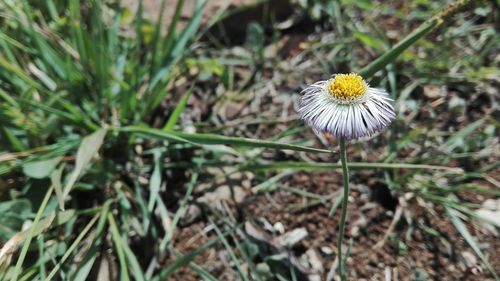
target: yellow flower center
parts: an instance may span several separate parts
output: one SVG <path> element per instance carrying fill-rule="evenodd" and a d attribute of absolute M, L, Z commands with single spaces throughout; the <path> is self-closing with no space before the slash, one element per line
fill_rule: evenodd
<path fill-rule="evenodd" d="M 337 99 L 345 101 L 349 101 L 356 100 L 364 95 L 367 89 L 367 85 L 364 80 L 360 75 L 353 73 L 348 74 L 338 74 L 328 83 L 327 88 L 330 94 Z"/>

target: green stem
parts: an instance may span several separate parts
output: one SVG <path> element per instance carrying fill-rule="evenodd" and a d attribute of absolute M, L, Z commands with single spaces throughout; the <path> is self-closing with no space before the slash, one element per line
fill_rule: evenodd
<path fill-rule="evenodd" d="M 338 253 L 339 269 L 341 280 L 344 281 L 348 280 L 347 277 L 345 265 L 343 262 L 342 251 L 343 237 L 344 239 L 345 224 L 347 213 L 347 209 L 349 193 L 349 175 L 347 162 L 346 143 L 345 139 L 341 138 L 340 141 L 340 150 L 341 160 L 343 175 L 343 192 L 342 211 L 339 229 L 338 244 Z"/>

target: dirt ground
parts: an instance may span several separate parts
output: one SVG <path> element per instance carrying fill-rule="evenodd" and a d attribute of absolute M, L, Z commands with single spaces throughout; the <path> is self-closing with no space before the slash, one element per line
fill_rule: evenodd
<path fill-rule="evenodd" d="M 420 229 L 409 229 L 403 219 L 397 223 L 393 232 L 384 240 L 385 235 L 394 219 L 394 211 L 383 207 L 376 199 L 388 196 L 382 187 L 359 184 L 352 187 L 345 240 L 352 239 L 353 244 L 348 262 L 348 269 L 352 280 L 389 280 L 385 276 L 391 276 L 393 280 L 475 280 L 494 280 L 444 214 L 444 210 L 439 210 L 433 215 L 423 211 L 418 221 L 439 231 L 439 235 L 424 232 Z M 332 216 L 328 215 L 332 202 L 319 203 L 314 200 L 305 200 L 303 196 L 296 195 L 280 190 L 271 194 L 250 196 L 241 203 L 230 202 L 232 214 L 240 222 L 254 222 L 259 230 L 267 233 L 270 237 L 275 238 L 284 232 L 305 228 L 307 235 L 285 251 L 290 259 L 309 261 L 302 268 L 305 276 L 309 275 L 309 280 L 325 280 L 335 257 L 336 247 L 336 237 L 340 214 L 338 209 Z M 338 172 L 309 174 L 299 173 L 292 176 L 286 181 L 288 185 L 306 191 L 327 196 L 334 194 L 341 188 L 341 176 Z M 201 220 L 187 227 L 180 229 L 173 244 L 185 253 L 199 247 L 211 239 L 216 238 L 215 234 L 205 234 L 210 224 Z M 230 262 L 223 263 L 224 258 L 219 251 L 224 251 L 221 246 L 204 251 L 193 261 L 219 276 L 223 276 L 223 280 L 238 280 L 234 273 L 227 270 Z M 500 243 L 499 239 L 478 229 L 469 229 L 480 239 L 483 249 L 494 268 L 500 269 Z M 188 267 L 178 271 L 173 280 L 198 280 L 197 274 Z M 262 222 L 273 227 L 271 231 L 265 231 Z M 390 208 L 395 206 L 384 202 L 383 204 Z M 311 260 L 317 263 L 311 265 Z"/>
<path fill-rule="evenodd" d="M 207 3 L 204 14 L 204 21 L 206 22 L 209 17 L 217 13 L 221 9 L 232 7 L 237 7 L 243 5 L 250 5 L 256 2 L 255 0 L 212 0 Z M 158 18 L 159 8 L 161 5 L 162 0 L 143 0 L 143 12 L 146 17 L 154 21 Z M 168 26 L 175 12 L 175 6 L 176 2 L 172 1 L 167 1 L 166 8 L 164 12 L 163 25 Z M 181 18 L 185 19 L 190 18 L 191 15 L 196 6 L 196 0 L 186 0 L 182 11 Z M 121 2 L 132 11 L 137 11 L 138 0 L 125 0 Z"/>

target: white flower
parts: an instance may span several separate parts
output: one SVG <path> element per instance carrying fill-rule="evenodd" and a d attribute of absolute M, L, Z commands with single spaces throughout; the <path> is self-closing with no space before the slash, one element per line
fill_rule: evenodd
<path fill-rule="evenodd" d="M 347 140 L 357 139 L 369 137 L 387 127 L 395 117 L 394 109 L 391 104 L 392 100 L 389 97 L 386 91 L 370 87 L 360 75 L 353 73 L 348 74 L 337 74 L 327 81 L 319 81 L 309 86 L 303 90 L 298 111 L 300 118 L 313 128 L 319 131 L 327 132 L 339 138 L 343 138 Z"/>

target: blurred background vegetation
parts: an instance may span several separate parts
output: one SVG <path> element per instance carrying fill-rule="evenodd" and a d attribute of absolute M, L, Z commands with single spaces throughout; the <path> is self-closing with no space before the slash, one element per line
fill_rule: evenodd
<path fill-rule="evenodd" d="M 0 0 L 0 280 L 335 280 L 335 243 L 342 184 L 334 138 L 312 132 L 297 120 L 295 112 L 300 90 L 314 81 L 327 79 L 334 73 L 361 71 L 372 86 L 386 88 L 394 99 L 398 117 L 388 131 L 368 141 L 349 145 L 353 184 L 346 238 L 350 241 L 348 270 L 352 280 L 499 280 L 500 260 L 498 232 L 500 225 L 499 61 L 499 1 L 441 1 L 415 0 L 393 1 L 316 0 L 230 1 L 152 1 L 59 0 L 31 1 Z M 432 21 L 433 16 L 456 3 L 467 3 L 460 11 Z M 400 49 L 397 44 L 419 27 L 426 29 Z M 369 64 L 382 55 L 393 54 L 380 64 Z"/>

